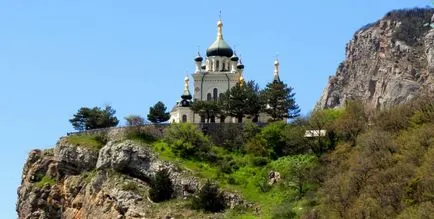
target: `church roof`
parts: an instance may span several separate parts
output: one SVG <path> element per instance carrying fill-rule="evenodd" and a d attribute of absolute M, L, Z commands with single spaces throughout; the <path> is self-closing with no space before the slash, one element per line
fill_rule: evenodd
<path fill-rule="evenodd" d="M 233 53 L 233 51 L 231 47 L 222 39 L 217 39 L 217 40 L 213 42 L 206 52 L 208 57 L 211 56 L 219 56 L 232 57 Z"/>
<path fill-rule="evenodd" d="M 219 20 L 217 24 L 217 38 L 211 45 L 207 50 L 207 56 L 221 56 L 230 57 L 234 54 L 232 49 L 228 44 L 228 43 L 224 41 L 223 36 L 222 30 L 223 24 L 221 20 Z"/>

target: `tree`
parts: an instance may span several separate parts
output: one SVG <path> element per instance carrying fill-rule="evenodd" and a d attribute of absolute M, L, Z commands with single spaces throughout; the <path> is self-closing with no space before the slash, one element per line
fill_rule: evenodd
<path fill-rule="evenodd" d="M 318 159 L 315 155 L 304 154 L 303 155 L 289 156 L 280 158 L 272 163 L 272 167 L 281 173 L 283 178 L 288 186 L 295 188 L 298 192 L 300 198 L 305 192 L 305 185 L 312 181 L 313 171 L 317 165 Z"/>
<path fill-rule="evenodd" d="M 151 106 L 149 112 L 148 117 L 147 115 L 149 121 L 153 123 L 160 123 L 168 121 L 170 118 L 170 114 L 167 112 L 166 111 L 167 109 L 165 105 L 160 101 L 159 100 L 152 108 Z"/>
<path fill-rule="evenodd" d="M 242 82 L 243 83 L 238 83 L 233 87 L 224 95 L 221 97 L 226 98 L 222 102 L 222 108 L 226 110 L 227 115 L 237 118 L 238 123 L 241 123 L 243 119 L 247 114 L 253 117 L 253 120 L 257 120 L 257 118 L 261 108 L 261 105 L 259 97 L 259 88 L 257 84 L 253 81 L 249 81 L 248 83 Z"/>
<path fill-rule="evenodd" d="M 261 95 L 264 105 L 264 111 L 270 115 L 273 121 L 282 120 L 286 118 L 295 118 L 299 116 L 300 112 L 299 106 L 295 102 L 295 93 L 292 92 L 294 89 L 281 81 L 274 81 L 267 84 L 266 88 L 262 91 Z"/>
<path fill-rule="evenodd" d="M 140 126 L 145 124 L 144 118 L 140 116 L 136 115 L 130 115 L 124 118 L 126 120 L 127 124 L 127 126 Z"/>
<path fill-rule="evenodd" d="M 351 141 L 353 146 L 357 145 L 356 144 L 356 140 L 358 136 L 366 127 L 367 121 L 367 117 L 364 106 L 361 101 L 347 101 L 345 105 L 345 110 L 341 116 L 336 120 L 336 128 L 339 133 L 346 140 Z"/>
<path fill-rule="evenodd" d="M 191 107 L 194 112 L 199 114 L 201 117 L 205 118 L 206 122 L 209 123 L 215 123 L 215 119 L 216 117 L 220 117 L 221 112 L 220 107 L 217 102 L 213 101 L 195 101 L 192 105 Z"/>
<path fill-rule="evenodd" d="M 109 105 L 106 105 L 104 109 L 97 107 L 92 108 L 84 107 L 80 108 L 76 114 L 74 114 L 73 118 L 69 120 L 75 129 L 79 131 L 94 129 L 112 127 L 116 126 L 120 121 L 113 115 L 117 112 Z"/>
<path fill-rule="evenodd" d="M 171 199 L 174 191 L 172 182 L 170 178 L 170 176 L 167 170 L 166 169 L 162 169 L 157 172 L 155 178 L 153 178 L 151 182 L 150 187 L 149 195 L 152 201 L 156 202 L 160 202 Z"/>

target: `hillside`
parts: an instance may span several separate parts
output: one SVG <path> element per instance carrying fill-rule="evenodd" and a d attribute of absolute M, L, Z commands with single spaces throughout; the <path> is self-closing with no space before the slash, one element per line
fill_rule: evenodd
<path fill-rule="evenodd" d="M 430 218 L 434 213 L 434 179 L 432 174 L 434 165 L 434 104 L 431 96 L 423 96 L 404 104 L 373 113 L 369 116 L 365 106 L 359 102 L 349 102 L 344 109 L 332 109 L 317 111 L 308 118 L 295 120 L 292 124 L 272 123 L 262 128 L 252 123 L 238 124 L 212 124 L 205 126 L 208 134 L 204 135 L 194 124 L 173 124 L 167 127 L 146 126 L 94 131 L 62 137 L 53 150 L 35 150 L 31 152 L 23 170 L 23 180 L 18 192 L 19 196 L 17 207 L 19 218 L 108 218 L 290 218 L 420 218 Z M 167 170 L 174 192 L 169 200 L 156 203 L 149 198 L 153 180 L 161 169 Z M 206 197 L 201 201 L 220 199 L 225 207 L 215 212 L 195 207 L 197 197 Z M 202 189 L 208 181 L 220 187 L 221 196 L 202 196 Z M 325 129 L 329 132 L 324 138 L 304 138 L 304 130 Z"/>
<path fill-rule="evenodd" d="M 434 93 L 434 29 L 429 24 L 434 13 L 434 9 L 413 9 L 411 10 L 400 10 L 389 12 L 385 17 L 378 21 L 362 28 L 356 32 L 353 38 L 346 46 L 346 58 L 339 66 L 335 75 L 330 77 L 321 97 L 317 104 L 317 108 L 328 108 L 342 106 L 346 100 L 362 100 L 372 109 L 388 107 L 398 104 L 405 103 L 415 96 L 422 93 Z"/>

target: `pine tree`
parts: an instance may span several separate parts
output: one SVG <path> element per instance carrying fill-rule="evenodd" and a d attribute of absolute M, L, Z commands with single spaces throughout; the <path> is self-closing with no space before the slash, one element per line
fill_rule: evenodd
<path fill-rule="evenodd" d="M 84 107 L 80 108 L 76 114 L 74 114 L 73 118 L 69 120 L 75 129 L 80 131 L 93 129 L 113 127 L 117 125 L 120 121 L 113 115 L 117 112 L 110 106 L 106 105 L 104 109 L 97 107 L 92 108 Z"/>
<path fill-rule="evenodd" d="M 223 104 L 223 108 L 227 109 L 227 114 L 233 117 L 237 118 L 238 122 L 241 123 L 243 119 L 246 115 L 251 115 L 256 119 L 261 109 L 261 105 L 259 97 L 259 88 L 257 84 L 253 81 L 249 81 L 248 83 L 242 82 L 237 84 L 228 91 L 225 95 L 225 100 Z"/>
<path fill-rule="evenodd" d="M 165 105 L 160 101 L 159 100 L 152 108 L 151 106 L 149 112 L 148 117 L 147 115 L 149 121 L 153 123 L 159 123 L 168 121 L 170 118 L 170 114 L 167 112 L 166 111 L 167 109 Z"/>
<path fill-rule="evenodd" d="M 295 102 L 295 97 L 294 99 L 295 94 L 292 87 L 288 87 L 286 84 L 279 80 L 275 80 L 272 82 L 267 84 L 266 88 L 262 91 L 261 95 L 264 105 L 264 111 L 270 115 L 273 121 L 283 120 L 289 118 L 295 118 L 300 115 L 300 111 L 299 107 Z"/>

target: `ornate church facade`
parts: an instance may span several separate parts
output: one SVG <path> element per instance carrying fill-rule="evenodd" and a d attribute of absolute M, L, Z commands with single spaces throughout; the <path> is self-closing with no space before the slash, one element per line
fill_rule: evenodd
<path fill-rule="evenodd" d="M 189 84 L 190 80 L 187 76 L 184 82 L 184 91 L 179 102 L 178 101 L 170 113 L 171 117 L 169 122 L 174 123 L 186 122 L 189 123 L 205 123 L 204 118 L 201 117 L 191 109 L 192 101 L 215 101 L 224 93 L 233 87 L 239 82 L 244 80 L 243 76 L 244 66 L 241 60 L 223 38 L 223 24 L 221 18 L 217 23 L 217 39 L 210 45 L 206 51 L 206 55 L 205 59 L 199 55 L 194 59 L 195 65 L 195 70 L 192 75 L 193 79 L 193 88 L 194 92 L 191 96 Z M 277 58 L 274 63 L 274 80 L 279 80 L 279 63 Z M 262 112 L 257 120 L 260 122 L 268 122 L 270 117 Z M 229 123 L 236 122 L 236 119 L 228 116 L 225 121 L 215 120 L 216 123 L 222 122 Z"/>

